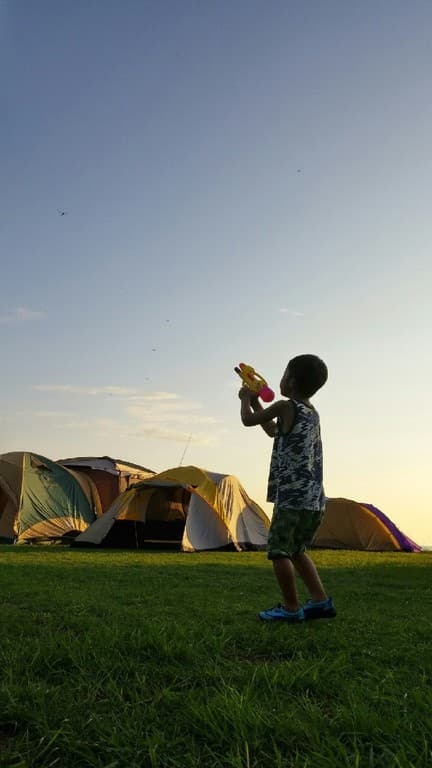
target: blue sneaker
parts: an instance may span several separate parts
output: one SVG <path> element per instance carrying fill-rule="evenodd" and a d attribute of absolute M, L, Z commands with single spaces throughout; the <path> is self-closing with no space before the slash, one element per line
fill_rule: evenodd
<path fill-rule="evenodd" d="M 306 604 L 303 606 L 304 618 L 306 620 L 326 618 L 332 618 L 336 616 L 336 609 L 331 597 L 329 597 L 325 600 L 321 601 L 316 601 L 308 600 Z"/>
<path fill-rule="evenodd" d="M 259 612 L 259 618 L 263 621 L 283 621 L 291 623 L 296 623 L 303 622 L 305 618 L 303 609 L 301 606 L 298 611 L 287 611 L 281 603 L 269 609 Z"/>

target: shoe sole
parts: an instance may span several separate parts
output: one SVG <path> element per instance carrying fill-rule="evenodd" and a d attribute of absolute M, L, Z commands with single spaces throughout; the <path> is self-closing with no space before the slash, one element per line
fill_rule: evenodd
<path fill-rule="evenodd" d="M 335 609 L 331 611 L 329 611 L 318 613 L 318 612 L 314 614 L 312 612 L 309 614 L 305 612 L 305 621 L 321 619 L 328 619 L 335 618 L 337 614 Z"/>
<path fill-rule="evenodd" d="M 300 619 L 282 618 L 269 618 L 261 617 L 259 614 L 258 618 L 263 622 L 272 623 L 270 622 L 281 623 L 300 624 L 304 623 L 305 619 L 305 618 Z"/>

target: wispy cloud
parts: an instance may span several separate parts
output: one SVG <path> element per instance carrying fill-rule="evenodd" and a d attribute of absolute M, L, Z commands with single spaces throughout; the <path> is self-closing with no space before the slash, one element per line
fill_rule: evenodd
<path fill-rule="evenodd" d="M 136 438 L 149 438 L 177 442 L 184 442 L 190 438 L 192 442 L 207 445 L 217 442 L 217 437 L 214 433 L 214 427 L 217 423 L 216 418 L 205 414 L 200 403 L 182 397 L 174 393 L 164 392 L 156 392 L 144 395 L 140 400 L 135 400 L 133 404 L 126 407 L 125 412 L 130 420 L 134 421 L 134 426 L 128 430 L 128 436 Z"/>
<path fill-rule="evenodd" d="M 212 445 L 219 441 L 222 429 L 217 427 L 217 419 L 205 413 L 202 404 L 172 392 L 164 391 L 144 392 L 134 388 L 110 385 L 98 386 L 84 386 L 49 384 L 38 384 L 31 388 L 40 392 L 82 396 L 111 396 L 110 401 L 121 410 L 117 420 L 106 418 L 82 419 L 74 414 L 57 411 L 35 411 L 34 416 L 59 417 L 55 426 L 67 429 L 79 429 L 96 432 L 100 435 L 108 432 L 119 436 L 139 439 L 148 438 L 178 442 L 183 442 L 188 439 L 201 445 Z"/>
<path fill-rule="evenodd" d="M 66 411 L 54 410 L 22 410 L 15 413 L 16 416 L 34 417 L 51 419 L 52 418 L 58 419 L 70 416 L 70 412 Z"/>
<path fill-rule="evenodd" d="M 94 396 L 97 395 L 110 395 L 117 396 L 134 395 L 138 390 L 126 387 L 110 386 L 106 386 L 84 387 L 72 385 L 41 384 L 37 385 L 33 385 L 32 389 L 45 392 L 84 395 Z"/>
<path fill-rule="evenodd" d="M 83 419 L 82 420 L 71 417 L 68 421 L 58 422 L 57 426 L 62 429 L 84 429 L 87 431 L 91 431 L 100 435 L 103 434 L 109 434 L 111 435 L 117 433 L 123 428 L 121 424 L 112 419 L 107 418 Z"/>
<path fill-rule="evenodd" d="M 297 317 L 301 317 L 305 315 L 303 314 L 305 313 L 294 310 L 287 308 L 280 308 L 279 307 L 278 312 L 284 314 L 289 314 L 290 316 Z"/>
<path fill-rule="evenodd" d="M 0 315 L 0 323 L 7 324 L 17 324 L 39 319 L 46 317 L 46 312 L 34 310 L 24 307 L 18 307 L 4 314 Z"/>
<path fill-rule="evenodd" d="M 216 433 L 212 432 L 208 434 L 193 432 L 185 430 L 179 430 L 153 425 L 148 425 L 134 428 L 127 433 L 127 437 L 137 439 L 150 438 L 172 442 L 185 443 L 189 441 L 194 444 L 204 446 L 214 445 L 219 442 L 220 432 Z"/>
<path fill-rule="evenodd" d="M 148 403 L 152 403 L 168 401 L 178 400 L 179 396 L 174 393 L 159 391 L 150 393 L 145 393 L 131 394 L 121 398 L 120 399 L 139 402 L 144 404 Z"/>

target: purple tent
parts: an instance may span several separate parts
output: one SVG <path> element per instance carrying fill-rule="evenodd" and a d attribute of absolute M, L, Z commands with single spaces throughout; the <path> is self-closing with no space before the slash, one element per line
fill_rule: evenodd
<path fill-rule="evenodd" d="M 393 551 L 420 552 L 422 548 L 401 532 L 393 522 L 380 510 L 371 504 L 358 502 L 340 496 L 339 498 L 327 498 L 325 512 L 321 523 L 314 537 L 313 546 L 317 547 L 335 549 L 352 549 L 372 551 Z"/>
<path fill-rule="evenodd" d="M 370 510 L 387 528 L 397 541 L 401 550 L 409 552 L 420 552 L 422 548 L 413 541 L 398 529 L 395 525 L 382 511 L 370 504 L 362 503 L 362 506 Z"/>

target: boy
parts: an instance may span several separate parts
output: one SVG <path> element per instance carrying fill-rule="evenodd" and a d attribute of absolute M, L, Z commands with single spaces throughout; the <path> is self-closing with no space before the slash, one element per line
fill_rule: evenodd
<path fill-rule="evenodd" d="M 280 381 L 280 393 L 289 400 L 280 400 L 263 409 L 256 395 L 244 385 L 239 393 L 241 404 L 241 420 L 245 426 L 261 425 L 265 432 L 274 439 L 270 468 L 267 500 L 274 503 L 274 511 L 268 537 L 268 557 L 273 563 L 274 571 L 284 598 L 284 603 L 259 613 L 260 619 L 266 621 L 284 621 L 295 623 L 309 619 L 334 617 L 336 613 L 332 598 L 327 596 L 314 563 L 305 552 L 306 545 L 311 542 L 323 516 L 325 505 L 322 466 L 322 451 L 319 415 L 310 402 L 310 397 L 326 383 L 328 375 L 326 364 L 315 355 L 305 354 L 291 359 Z M 309 591 L 311 599 L 302 607 L 299 603 L 295 575 L 296 571 Z"/>

